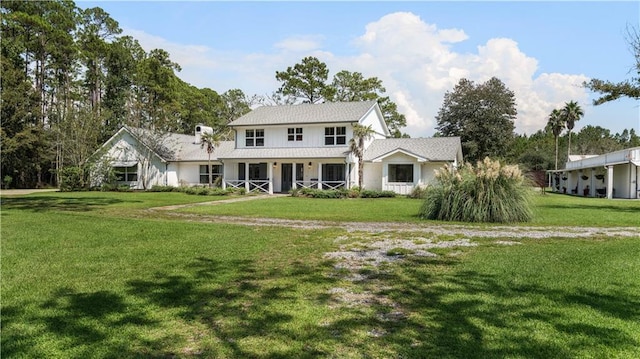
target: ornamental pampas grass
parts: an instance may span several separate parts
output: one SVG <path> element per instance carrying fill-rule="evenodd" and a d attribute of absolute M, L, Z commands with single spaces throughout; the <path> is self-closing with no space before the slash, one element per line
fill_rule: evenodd
<path fill-rule="evenodd" d="M 419 214 L 421 218 L 453 221 L 474 222 L 497 222 L 501 223 L 524 222 L 529 221 L 533 215 L 530 206 L 530 188 L 526 185 L 524 177 L 518 166 L 501 165 L 499 161 L 493 161 L 487 157 L 483 161 L 479 161 L 475 168 L 469 163 L 456 170 L 447 165 L 436 171 L 436 184 L 427 188 L 424 202 Z"/>

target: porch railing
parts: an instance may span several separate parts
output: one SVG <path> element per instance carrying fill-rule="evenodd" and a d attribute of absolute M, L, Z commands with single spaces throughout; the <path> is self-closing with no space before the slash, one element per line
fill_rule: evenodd
<path fill-rule="evenodd" d="M 319 189 L 317 188 L 328 190 L 334 190 L 339 188 L 346 187 L 346 181 L 324 181 L 313 180 L 309 181 L 295 181 L 296 187 L 300 189 L 308 188 L 313 189 Z"/>
<path fill-rule="evenodd" d="M 318 186 L 318 181 L 295 181 L 296 187 L 299 189 L 310 188 L 314 188 L 315 190 Z"/>
<path fill-rule="evenodd" d="M 227 187 L 236 188 L 243 188 L 245 185 L 246 180 L 225 180 L 224 182 Z"/>
<path fill-rule="evenodd" d="M 270 181 L 268 180 L 225 180 L 225 186 L 232 188 L 247 188 L 247 183 L 249 191 L 255 190 L 259 192 L 270 193 L 269 189 Z"/>
<path fill-rule="evenodd" d="M 269 188 L 270 181 L 268 180 L 249 180 L 249 190 L 251 191 L 256 190 L 260 192 L 269 193 L 270 193 Z"/>
<path fill-rule="evenodd" d="M 346 187 L 346 181 L 322 181 L 322 189 L 334 190 L 342 187 L 342 188 Z"/>

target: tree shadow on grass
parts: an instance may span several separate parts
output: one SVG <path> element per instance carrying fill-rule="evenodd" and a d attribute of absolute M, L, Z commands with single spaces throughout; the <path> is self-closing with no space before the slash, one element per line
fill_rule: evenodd
<path fill-rule="evenodd" d="M 601 352 L 604 347 L 618 354 L 621 350 L 636 351 L 640 344 L 638 338 L 608 323 L 601 323 L 592 317 L 583 317 L 585 311 L 600 315 L 637 323 L 640 313 L 640 297 L 629 291 L 619 290 L 612 295 L 579 290 L 570 292 L 533 285 L 511 285 L 496 277 L 471 271 L 435 276 L 424 271 L 411 269 L 405 272 L 410 274 L 409 280 L 389 291 L 389 295 L 413 313 L 407 320 L 396 323 L 395 329 L 384 339 L 396 347 L 399 356 L 414 357 L 459 358 L 497 358 L 512 357 L 535 358 L 574 358 L 594 355 Z"/>
<path fill-rule="evenodd" d="M 112 358 L 135 357 L 137 353 L 128 347 L 128 342 L 142 342 L 142 336 L 130 335 L 123 338 L 112 338 L 113 330 L 126 330 L 132 327 L 154 327 L 159 323 L 150 318 L 142 308 L 132 307 L 126 303 L 126 297 L 109 291 L 101 291 L 86 293 L 81 293 L 69 288 L 58 288 L 45 302 L 40 304 L 37 309 L 27 309 L 15 306 L 3 307 L 2 335 L 2 357 L 79 357 L 95 357 Z"/>
<path fill-rule="evenodd" d="M 36 212 L 61 211 L 80 212 L 85 212 L 95 210 L 106 206 L 124 202 L 122 200 L 111 198 L 94 197 L 88 198 L 87 197 L 81 198 L 54 196 L 39 196 L 35 197 L 8 197 L 0 199 L 3 210 L 18 210 Z"/>
<path fill-rule="evenodd" d="M 81 292 L 63 286 L 40 303 L 23 303 L 19 306 L 2 307 L 2 357 L 53 357 L 134 358 L 224 357 L 299 357 L 300 349 L 309 338 L 295 329 L 295 312 L 290 309 L 306 296 L 322 307 L 328 298 L 322 298 L 314 293 L 301 293 L 297 287 L 306 283 L 323 284 L 332 282 L 318 266 L 295 263 L 281 269 L 265 268 L 250 260 L 221 261 L 201 256 L 176 271 L 170 270 L 128 281 L 123 288 Z M 244 340 L 280 343 L 280 348 L 273 348 L 240 344 Z M 289 344 L 293 344 L 291 349 L 284 348 Z"/>
<path fill-rule="evenodd" d="M 367 279 L 353 283 L 362 290 L 375 293 L 378 298 L 386 298 L 397 304 L 379 300 L 360 306 L 343 305 L 329 310 L 336 302 L 327 289 L 344 284 L 340 276 L 336 276 L 332 261 L 308 263 L 298 261 L 277 267 L 250 260 L 219 260 L 203 256 L 194 259 L 184 266 L 130 280 L 121 288 L 82 293 L 63 286 L 38 306 L 38 311 L 15 306 L 2 309 L 2 357 L 29 357 L 160 358 L 193 357 L 264 358 L 371 357 L 444 358 L 576 358 L 588 347 L 632 351 L 640 345 L 638 340 L 624 331 L 575 314 L 569 307 L 578 307 L 596 314 L 636 323 L 640 317 L 640 297 L 622 289 L 609 293 L 576 290 L 569 292 L 536 285 L 514 285 L 494 276 L 471 271 L 453 271 L 458 262 L 454 259 L 431 259 L 410 260 L 393 269 L 370 273 Z M 301 318 L 301 312 L 315 311 L 314 306 L 327 316 L 322 318 Z M 401 310 L 404 315 L 392 316 L 394 310 Z M 50 347 L 57 348 L 52 352 L 45 351 Z M 37 345 L 48 340 L 49 345 Z"/>

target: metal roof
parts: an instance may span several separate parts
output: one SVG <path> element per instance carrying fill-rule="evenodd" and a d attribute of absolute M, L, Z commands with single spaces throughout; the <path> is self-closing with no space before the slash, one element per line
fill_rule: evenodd
<path fill-rule="evenodd" d="M 269 125 L 292 124 L 329 123 L 358 122 L 376 105 L 376 101 L 362 101 L 360 102 L 331 102 L 319 104 L 306 104 L 275 106 L 265 106 L 257 108 L 237 119 L 229 124 L 231 126 L 258 126 Z"/>

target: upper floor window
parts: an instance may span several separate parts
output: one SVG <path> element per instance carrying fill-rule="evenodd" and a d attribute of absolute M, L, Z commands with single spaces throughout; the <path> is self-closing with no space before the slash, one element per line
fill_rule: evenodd
<path fill-rule="evenodd" d="M 288 128 L 287 133 L 288 131 L 288 141 L 302 141 L 303 139 L 303 129 L 301 128 Z"/>
<path fill-rule="evenodd" d="M 264 146 L 264 129 L 258 129 L 252 130 L 254 129 L 250 130 L 246 130 L 246 134 L 245 138 L 246 144 L 247 147 L 262 146 Z"/>
<path fill-rule="evenodd" d="M 325 145 L 346 145 L 346 127 L 325 127 Z"/>

